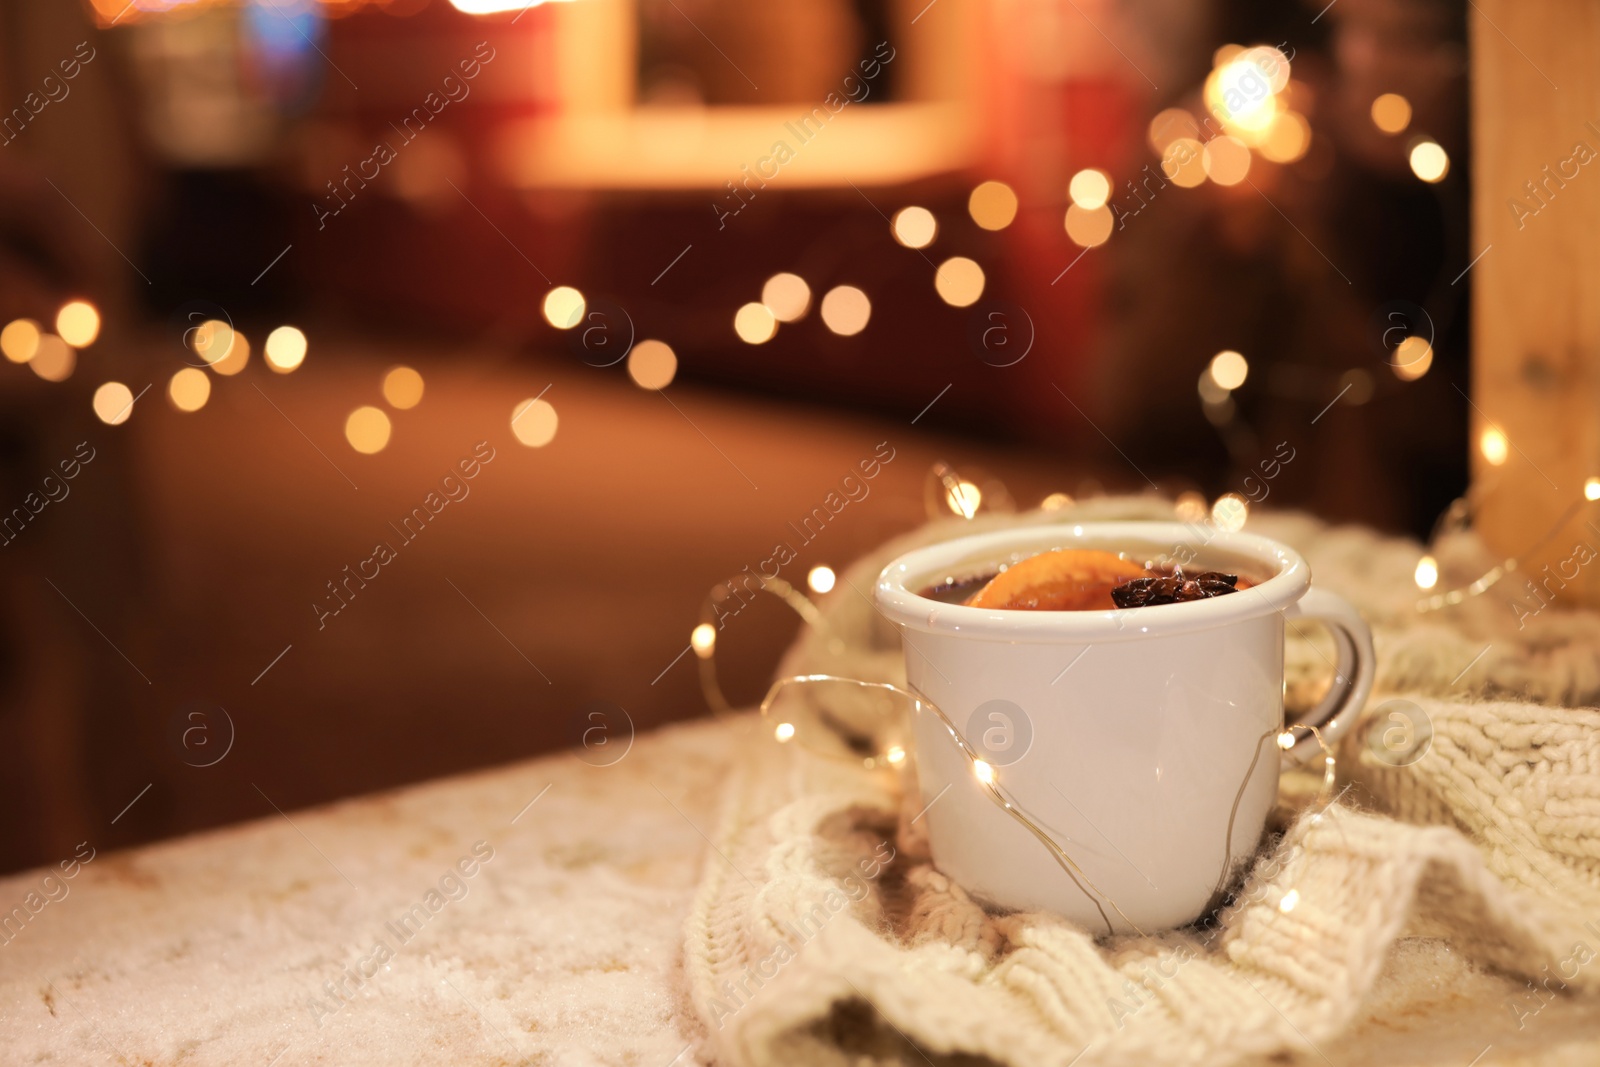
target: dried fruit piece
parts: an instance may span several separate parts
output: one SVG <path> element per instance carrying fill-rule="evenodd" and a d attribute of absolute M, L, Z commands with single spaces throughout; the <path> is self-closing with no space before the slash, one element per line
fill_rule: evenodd
<path fill-rule="evenodd" d="M 996 576 L 966 602 L 969 606 L 1015 610 L 1090 610 L 1113 607 L 1111 590 L 1120 584 L 1149 577 L 1151 573 L 1143 567 L 1109 552 L 1097 550 L 1068 549 L 1045 552 L 1016 563 Z"/>
<path fill-rule="evenodd" d="M 1175 567 L 1171 576 L 1142 577 L 1117 586 L 1111 590 L 1111 597 L 1118 608 L 1125 608 L 1163 604 L 1203 599 L 1237 592 L 1238 575 L 1209 571 L 1186 575 L 1180 567 Z"/>

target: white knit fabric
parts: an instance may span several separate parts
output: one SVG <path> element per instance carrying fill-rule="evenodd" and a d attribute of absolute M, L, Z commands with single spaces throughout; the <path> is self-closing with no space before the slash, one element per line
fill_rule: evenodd
<path fill-rule="evenodd" d="M 1359 723 L 1340 752 L 1341 798 L 1332 807 L 1314 803 L 1315 784 L 1287 776 L 1278 814 L 1252 871 L 1216 924 L 1144 938 L 1098 939 L 1051 914 L 988 914 L 931 865 L 905 782 L 814 756 L 755 730 L 731 779 L 686 935 L 686 970 L 693 1002 L 718 1061 L 753 1065 L 995 1062 L 1009 1064 L 1229 1064 L 1268 1057 L 1323 1062 L 1322 1049 L 1358 1021 L 1401 938 L 1434 937 L 1440 953 L 1460 953 L 1477 969 L 1516 975 L 1527 988 L 1504 1002 L 1502 1026 L 1522 1028 L 1550 1001 L 1600 989 L 1600 714 L 1583 707 L 1600 697 L 1600 617 L 1548 609 L 1522 627 L 1506 602 L 1487 595 L 1443 614 L 1418 615 L 1412 574 L 1418 546 L 1290 515 L 1252 517 L 1249 529 L 1291 542 L 1308 557 L 1316 582 L 1357 602 L 1374 626 L 1379 653 L 1378 703 L 1402 694 L 1426 711 L 1434 731 L 1429 752 L 1411 766 L 1393 767 L 1372 758 Z M 884 562 L 911 547 L 997 523 L 1172 517 L 1169 504 L 1140 499 L 1093 501 L 1047 515 L 938 524 L 884 548 L 845 573 L 824 609 L 848 647 L 834 654 L 808 634 L 791 651 L 782 671 L 902 682 L 897 637 L 866 599 Z M 1318 656 L 1302 641 L 1290 641 L 1291 690 L 1308 687 Z M 1443 568 L 1482 566 L 1481 548 L 1463 537 L 1440 549 Z M 1595 1062 L 1600 1044 L 1584 1050 L 1561 1062 Z"/>

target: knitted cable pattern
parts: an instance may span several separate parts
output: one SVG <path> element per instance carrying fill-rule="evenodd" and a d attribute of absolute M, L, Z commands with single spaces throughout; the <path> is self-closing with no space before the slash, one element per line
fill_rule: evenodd
<path fill-rule="evenodd" d="M 1342 794 L 1332 805 L 1311 804 L 1314 788 L 1290 774 L 1265 845 L 1225 909 L 1209 922 L 1153 936 L 1099 939 L 1049 913 L 991 915 L 931 865 L 913 787 L 785 745 L 753 727 L 731 781 L 685 936 L 691 1002 L 706 1025 L 708 1057 L 734 1064 L 921 1064 L 1113 1065 L 1158 1062 L 1218 1066 L 1268 1058 L 1323 1057 L 1321 1048 L 1352 1026 L 1402 937 L 1437 936 L 1477 964 L 1525 979 L 1530 1016 L 1548 997 L 1600 991 L 1600 835 L 1600 712 L 1579 706 L 1600 698 L 1600 616 L 1550 610 L 1522 622 L 1506 600 L 1482 596 L 1447 614 L 1418 615 L 1412 573 L 1418 546 L 1293 515 L 1252 517 L 1251 530 L 1292 543 L 1308 558 L 1318 583 L 1352 599 L 1374 624 L 1379 690 L 1340 750 Z M 847 570 L 824 610 L 846 647 L 835 651 L 809 633 L 791 649 L 780 673 L 824 673 L 903 684 L 897 636 L 866 600 L 880 567 L 909 548 L 1005 523 L 1172 517 L 1169 503 L 1143 498 L 1094 500 L 1048 514 L 935 524 L 884 547 Z M 1371 712 L 1400 695 L 1420 710 L 1431 732 L 1420 756 L 1402 764 L 1370 741 L 1388 722 Z M 1318 655 L 1308 637 L 1289 640 L 1290 692 L 1311 691 Z M 1482 563 L 1482 550 L 1460 537 L 1440 552 L 1445 565 Z"/>

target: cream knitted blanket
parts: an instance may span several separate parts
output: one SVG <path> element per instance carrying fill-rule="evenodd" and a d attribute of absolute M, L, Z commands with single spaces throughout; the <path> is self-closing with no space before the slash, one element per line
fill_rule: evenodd
<path fill-rule="evenodd" d="M 1330 1062 L 1322 1051 L 1352 1025 L 1402 943 L 1465 956 L 1476 970 L 1513 975 L 1526 987 L 1505 998 L 1503 1029 L 1527 1027 L 1548 1004 L 1600 988 L 1600 733 L 1600 640 L 1600 615 L 1549 609 L 1518 627 L 1517 612 L 1492 594 L 1434 616 L 1415 612 L 1417 545 L 1291 515 L 1251 516 L 1250 529 L 1291 543 L 1306 555 L 1318 583 L 1352 599 L 1374 624 L 1379 660 L 1378 689 L 1368 709 L 1403 694 L 1431 719 L 1431 747 L 1407 767 L 1375 759 L 1367 732 L 1389 726 L 1370 717 L 1351 731 L 1340 753 L 1341 795 L 1331 806 L 1313 802 L 1314 785 L 1286 775 L 1279 808 L 1256 863 L 1216 923 L 1145 938 L 1097 938 L 1050 914 L 988 914 L 932 866 L 908 801 L 917 792 L 752 731 L 731 780 L 685 937 L 691 1000 L 707 1027 L 708 1056 L 734 1064 L 1052 1064 Z M 903 682 L 896 634 L 868 602 L 876 574 L 889 559 L 913 546 L 997 524 L 1120 518 L 1171 519 L 1170 505 L 1142 497 L 1091 501 L 1048 514 L 932 525 L 861 560 L 844 574 L 823 610 L 848 647 L 836 654 L 810 633 L 791 650 L 782 671 Z M 1482 551 L 1467 536 L 1441 548 L 1441 568 L 1482 566 Z M 1292 639 L 1289 666 L 1308 675 L 1319 659 Z M 1599 1043 L 1569 1062 L 1600 1060 Z"/>

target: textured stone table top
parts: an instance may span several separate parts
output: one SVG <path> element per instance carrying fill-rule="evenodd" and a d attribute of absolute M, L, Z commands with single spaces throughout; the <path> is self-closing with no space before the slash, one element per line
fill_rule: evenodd
<path fill-rule="evenodd" d="M 0 918 L 17 908 L 0 942 L 0 1063 L 171 1065 L 440 1064 L 685 1067 L 702 1063 L 681 976 L 681 925 L 704 860 L 717 800 L 741 726 L 699 721 L 640 737 L 614 765 L 593 767 L 571 753 L 257 822 L 119 854 L 98 852 L 86 863 L 0 879 Z M 1469 964 L 1439 941 L 1403 940 L 1360 1022 L 1345 1040 L 1292 1061 L 1324 1065 L 1591 1064 L 1600 1038 L 1600 1005 L 1574 999 L 1526 1000 L 1520 983 Z"/>
<path fill-rule="evenodd" d="M 643 737 L 613 766 L 590 766 L 572 753 L 256 822 L 120 854 L 99 852 L 87 863 L 0 879 L 0 908 L 29 916 L 6 926 L 0 950 L 0 1062 L 168 1064 L 632 1064 L 683 1067 L 697 1063 L 679 997 L 681 923 L 697 880 L 728 747 L 726 727 L 704 721 Z"/>

